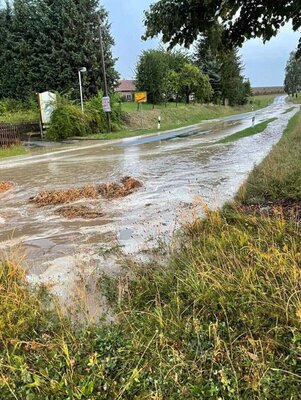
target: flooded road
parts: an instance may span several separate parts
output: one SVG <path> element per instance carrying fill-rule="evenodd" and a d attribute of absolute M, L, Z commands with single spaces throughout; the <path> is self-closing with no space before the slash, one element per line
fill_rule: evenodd
<path fill-rule="evenodd" d="M 297 110 L 283 114 L 289 107 L 283 96 L 276 99 L 274 104 L 256 113 L 256 123 L 270 118 L 277 117 L 263 133 L 226 144 L 215 144 L 219 139 L 251 125 L 252 113 L 218 121 L 206 122 L 189 130 L 181 129 L 169 134 L 123 140 L 97 143 L 83 142 L 41 154 L 37 153 L 0 162 L 0 181 L 12 181 L 17 185 L 13 190 L 0 196 L 0 248 L 5 251 L 15 245 L 26 254 L 25 262 L 30 279 L 35 282 L 54 282 L 60 295 L 67 299 L 66 291 L 74 291 L 74 281 L 79 272 L 92 276 L 96 272 L 116 273 L 125 261 L 114 253 L 114 248 L 119 247 L 124 255 L 141 256 L 158 244 L 158 239 L 163 235 L 170 236 L 190 211 L 199 196 L 211 207 L 222 204 L 233 196 L 254 166 L 262 160 L 281 136 L 289 120 Z M 28 202 L 29 198 L 44 189 L 58 189 L 117 180 L 125 176 L 132 176 L 144 182 L 144 186 L 135 193 L 126 198 L 110 200 L 85 200 L 78 203 L 99 204 L 104 216 L 94 220 L 67 220 L 55 214 L 55 207 L 38 208 Z"/>

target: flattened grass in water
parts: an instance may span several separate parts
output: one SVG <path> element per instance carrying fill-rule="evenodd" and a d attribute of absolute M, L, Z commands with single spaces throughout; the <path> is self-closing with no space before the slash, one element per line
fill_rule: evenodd
<path fill-rule="evenodd" d="M 288 109 L 281 114 L 286 114 L 292 112 L 295 108 L 296 107 L 292 107 Z"/>
<path fill-rule="evenodd" d="M 258 124 L 253 127 L 248 128 L 234 134 L 228 136 L 218 141 L 217 143 L 227 143 L 235 141 L 245 137 L 251 136 L 262 132 L 266 129 L 269 124 L 270 123 L 276 120 L 278 118 L 272 118 L 264 122 Z"/>

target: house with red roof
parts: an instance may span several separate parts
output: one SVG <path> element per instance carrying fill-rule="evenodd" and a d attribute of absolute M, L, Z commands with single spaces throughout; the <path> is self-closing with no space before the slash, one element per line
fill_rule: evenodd
<path fill-rule="evenodd" d="M 130 102 L 134 100 L 134 94 L 136 91 L 136 84 L 134 80 L 120 80 L 119 82 L 119 86 L 117 87 L 115 91 L 121 95 L 124 99 L 126 101 Z"/>

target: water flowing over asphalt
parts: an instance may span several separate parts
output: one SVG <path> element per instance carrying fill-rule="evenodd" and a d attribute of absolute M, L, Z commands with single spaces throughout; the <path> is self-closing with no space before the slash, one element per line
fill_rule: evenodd
<path fill-rule="evenodd" d="M 256 123 L 274 117 L 278 118 L 262 133 L 227 144 L 216 144 L 217 140 L 251 125 L 252 113 L 203 123 L 188 129 L 180 129 L 167 134 L 99 143 L 82 142 L 63 147 L 45 150 L 0 162 L 0 181 L 13 181 L 16 185 L 15 189 L 0 196 L 0 248 L 6 250 L 15 245 L 25 252 L 29 278 L 34 282 L 54 282 L 57 293 L 67 302 L 70 294 L 75 292 L 75 282 L 82 282 L 82 274 L 95 287 L 97 274 L 102 272 L 113 273 L 119 270 L 125 262 L 123 256 L 113 250 L 118 246 L 124 255 L 132 254 L 141 257 L 165 235 L 169 236 L 191 211 L 199 196 L 211 207 L 222 204 L 233 196 L 254 166 L 262 160 L 281 136 L 289 120 L 298 109 L 283 114 L 291 105 L 286 104 L 284 96 L 279 96 L 272 105 L 256 113 Z M 132 176 L 145 182 L 143 188 L 126 198 L 111 200 L 84 200 L 79 203 L 100 204 L 104 215 L 96 220 L 66 220 L 53 213 L 55 207 L 38 208 L 27 201 L 30 197 L 43 189 L 65 188 L 116 180 L 124 176 Z M 94 309 L 102 308 L 104 299 L 96 307 L 92 287 L 89 294 L 85 294 L 87 303 Z"/>

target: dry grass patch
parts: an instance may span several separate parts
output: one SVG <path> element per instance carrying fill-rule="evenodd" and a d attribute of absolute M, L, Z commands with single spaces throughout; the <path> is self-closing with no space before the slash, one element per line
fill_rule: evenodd
<path fill-rule="evenodd" d="M 90 185 L 83 187 L 75 188 L 64 190 L 41 191 L 35 196 L 30 198 L 29 201 L 34 203 L 41 207 L 51 205 L 55 205 L 59 204 L 70 203 L 84 198 L 89 199 L 98 199 L 98 193 L 95 186 Z"/>
<path fill-rule="evenodd" d="M 97 190 L 100 195 L 105 198 L 110 199 L 122 197 L 125 197 L 131 194 L 137 190 L 138 188 L 142 187 L 142 182 L 131 177 L 124 177 L 121 181 L 121 183 L 115 183 L 115 182 L 103 184 L 97 186 Z"/>
<path fill-rule="evenodd" d="M 3 193 L 7 191 L 12 189 L 14 186 L 15 185 L 11 182 L 0 182 L 0 193 Z"/>
<path fill-rule="evenodd" d="M 100 217 L 104 215 L 103 214 L 99 209 L 90 207 L 83 205 L 69 205 L 71 206 L 66 206 L 62 207 L 55 211 L 57 212 L 55 213 L 65 218 L 72 219 L 76 218 L 91 219 L 95 219 Z"/>
<path fill-rule="evenodd" d="M 131 194 L 139 188 L 143 186 L 141 182 L 131 177 L 124 177 L 120 183 L 112 182 L 96 185 L 92 185 L 64 190 L 41 191 L 35 196 L 30 198 L 29 201 L 34 203 L 41 207 L 51 205 L 55 205 L 69 203 L 82 199 L 96 199 L 100 196 L 110 199 L 125 197 Z"/>

